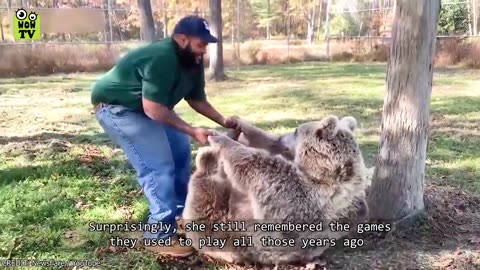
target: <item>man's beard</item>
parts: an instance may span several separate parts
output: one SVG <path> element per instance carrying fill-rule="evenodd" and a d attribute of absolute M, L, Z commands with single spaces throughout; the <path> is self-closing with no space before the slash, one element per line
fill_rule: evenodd
<path fill-rule="evenodd" d="M 196 56 L 193 52 L 190 43 L 184 48 L 179 48 L 179 59 L 180 65 L 186 68 L 191 68 L 202 64 L 203 62 L 203 56 Z"/>

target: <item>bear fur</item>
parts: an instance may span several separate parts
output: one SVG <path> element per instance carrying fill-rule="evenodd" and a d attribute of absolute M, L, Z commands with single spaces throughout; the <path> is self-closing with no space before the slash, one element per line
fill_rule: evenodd
<path fill-rule="evenodd" d="M 368 182 L 367 172 L 361 152 L 353 134 L 358 122 L 352 117 L 339 118 L 335 116 L 328 116 L 320 121 L 313 121 L 300 125 L 294 132 L 281 136 L 269 134 L 241 119 L 235 119 L 242 133 L 221 134 L 209 137 L 210 146 L 199 148 L 196 159 L 196 170 L 191 178 L 183 217 L 185 224 L 193 222 L 207 225 L 206 231 L 186 231 L 186 237 L 192 239 L 193 245 L 199 252 L 216 259 L 232 263 L 275 265 L 300 262 L 307 264 L 315 261 L 338 239 L 348 236 L 349 232 L 331 231 L 328 224 L 333 221 L 351 224 L 351 230 L 355 231 L 356 224 L 368 220 L 368 208 L 365 201 L 365 189 Z M 262 223 L 323 224 L 323 231 L 270 231 L 254 230 L 256 224 Z M 236 222 L 244 222 L 248 231 L 225 232 L 212 230 L 213 224 Z M 284 239 L 294 239 L 295 247 L 278 247 L 262 246 L 261 237 L 268 237 Z M 221 249 L 217 247 L 199 247 L 199 240 L 208 238 L 227 239 L 225 246 Z M 302 238 L 321 239 L 334 239 L 318 245 L 303 248 Z M 249 237 L 248 243 L 253 242 L 253 246 L 233 246 L 234 240 L 242 237 Z"/>

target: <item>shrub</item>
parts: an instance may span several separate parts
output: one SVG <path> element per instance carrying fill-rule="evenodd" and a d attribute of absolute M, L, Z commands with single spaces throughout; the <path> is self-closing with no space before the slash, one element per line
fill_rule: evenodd
<path fill-rule="evenodd" d="M 75 44 L 74 47 L 67 45 L 50 45 L 39 45 L 5 46 L 2 55 L 2 61 L 0 64 L 0 77 L 20 77 L 36 75 L 42 76 L 56 73 L 89 72 L 103 71 L 112 67 L 120 54 L 120 50 L 111 45 L 110 49 L 107 45 L 93 46 Z"/>
<path fill-rule="evenodd" d="M 468 53 L 469 51 L 468 56 L 465 60 L 465 65 L 470 68 L 476 69 L 480 69 L 480 42 L 476 41 L 478 42 L 473 42 L 469 44 Z"/>
<path fill-rule="evenodd" d="M 338 61 L 342 62 L 347 61 L 351 61 L 353 59 L 354 55 L 353 53 L 349 52 L 339 52 L 341 53 L 336 53 L 332 55 L 332 61 Z"/>
<path fill-rule="evenodd" d="M 249 59 L 249 62 L 252 64 L 257 64 L 257 55 L 258 53 L 261 49 L 261 44 L 257 42 L 251 42 L 247 47 L 246 51 Z"/>

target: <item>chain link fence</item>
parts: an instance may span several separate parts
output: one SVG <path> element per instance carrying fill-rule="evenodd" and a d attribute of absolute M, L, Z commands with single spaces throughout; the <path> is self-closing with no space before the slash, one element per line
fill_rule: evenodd
<path fill-rule="evenodd" d="M 329 59 L 336 60 L 362 60 L 385 61 L 388 51 L 394 12 L 394 0 L 222 0 L 222 7 L 224 55 L 226 65 L 291 63 L 301 61 Z M 144 43 L 141 29 L 142 21 L 142 9 L 138 8 L 137 1 L 125 0 L 51 0 L 47 1 L 21 0 L 5 0 L 0 7 L 1 30 L 0 56 L 10 53 L 20 53 L 23 44 L 30 48 L 34 47 L 47 55 L 49 51 L 86 51 L 101 47 L 102 53 L 92 53 L 89 57 L 102 57 L 115 56 Z M 66 17 L 65 24 L 71 25 L 95 24 L 97 31 L 79 33 L 74 31 L 59 33 L 52 32 L 43 33 L 40 41 L 14 41 L 12 33 L 11 16 L 20 7 L 46 12 L 60 13 L 69 10 L 85 14 L 76 18 Z M 461 40 L 479 37 L 479 0 L 450 0 L 442 2 L 438 35 L 440 45 L 453 43 L 457 43 Z M 209 19 L 208 1 L 170 0 L 150 0 L 156 38 L 168 38 L 178 20 L 187 15 L 195 14 Z"/>

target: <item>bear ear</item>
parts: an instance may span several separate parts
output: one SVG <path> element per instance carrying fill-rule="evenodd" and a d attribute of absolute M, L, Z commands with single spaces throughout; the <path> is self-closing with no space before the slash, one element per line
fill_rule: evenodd
<path fill-rule="evenodd" d="M 340 121 L 341 124 L 349 129 L 353 132 L 358 126 L 358 123 L 356 119 L 352 116 L 345 116 L 347 117 L 343 117 Z"/>
<path fill-rule="evenodd" d="M 316 136 L 319 138 L 325 138 L 332 135 L 337 125 L 338 119 L 336 116 L 328 116 L 322 120 L 319 127 L 316 131 Z"/>
<path fill-rule="evenodd" d="M 205 146 L 200 148 L 199 148 L 197 153 L 196 160 L 196 166 L 197 170 L 200 170 L 206 172 L 211 172 L 216 169 L 218 161 L 218 150 L 210 146 Z"/>

